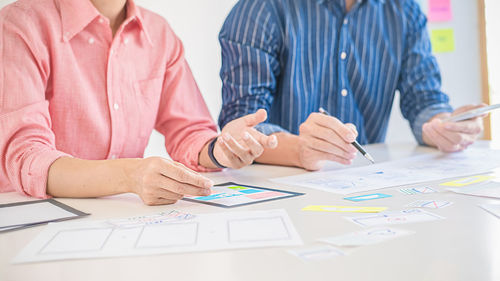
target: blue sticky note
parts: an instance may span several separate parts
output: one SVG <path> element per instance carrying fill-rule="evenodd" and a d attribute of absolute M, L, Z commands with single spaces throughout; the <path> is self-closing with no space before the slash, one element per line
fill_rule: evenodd
<path fill-rule="evenodd" d="M 359 195 L 361 196 L 347 197 L 343 199 L 347 200 L 354 201 L 356 202 L 369 200 L 385 198 L 392 197 L 392 195 L 390 195 L 379 193 L 373 193 L 375 194 Z"/>

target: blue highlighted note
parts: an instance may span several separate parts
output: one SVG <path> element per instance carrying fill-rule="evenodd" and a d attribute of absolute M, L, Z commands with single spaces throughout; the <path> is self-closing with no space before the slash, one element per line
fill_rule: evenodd
<path fill-rule="evenodd" d="M 369 200 L 385 198 L 392 197 L 392 195 L 385 194 L 379 193 L 373 193 L 375 194 L 359 195 L 361 196 L 347 197 L 343 199 L 347 200 L 354 201 L 354 202 L 365 201 Z"/>

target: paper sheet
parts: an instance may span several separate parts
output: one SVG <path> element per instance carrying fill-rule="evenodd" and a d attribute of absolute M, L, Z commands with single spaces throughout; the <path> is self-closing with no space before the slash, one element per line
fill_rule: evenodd
<path fill-rule="evenodd" d="M 447 207 L 453 204 L 452 202 L 441 200 L 418 200 L 406 205 L 406 207 L 415 208 L 425 208 L 438 209 Z"/>
<path fill-rule="evenodd" d="M 30 201 L 7 204 L 0 205 L 0 231 L 5 231 L 36 224 L 45 223 L 52 221 L 63 220 L 89 215 L 79 211 L 52 199 L 47 200 L 42 200 Z"/>
<path fill-rule="evenodd" d="M 344 252 L 332 246 L 327 245 L 325 246 L 318 246 L 301 249 L 297 249 L 289 250 L 287 252 L 299 258 L 304 261 L 308 262 L 324 260 L 333 258 L 346 255 Z"/>
<path fill-rule="evenodd" d="M 415 233 L 412 231 L 410 231 L 393 228 L 373 228 L 365 230 L 337 236 L 319 239 L 319 241 L 339 246 L 361 246 L 374 244 L 382 242 L 403 236 L 409 235 Z"/>
<path fill-rule="evenodd" d="M 387 207 L 376 207 L 354 206 L 340 206 L 318 205 L 311 205 L 306 207 L 305 207 L 301 210 L 303 211 L 307 211 L 328 212 L 339 212 L 343 213 L 347 212 L 356 213 L 377 213 L 383 211 L 387 209 Z"/>
<path fill-rule="evenodd" d="M 486 181 L 466 186 L 450 188 L 447 188 L 447 190 L 457 193 L 467 195 L 486 197 L 495 198 L 500 198 L 500 181 L 496 180 L 492 181 Z"/>
<path fill-rule="evenodd" d="M 499 218 L 500 218 L 500 204 L 480 204 L 478 206 L 492 214 Z"/>
<path fill-rule="evenodd" d="M 51 224 L 20 252 L 13 261 L 17 263 L 35 262 L 57 260 L 129 256 L 160 254 L 246 248 L 297 245 L 302 244 L 301 240 L 286 212 L 282 210 L 271 210 L 269 211 L 233 212 L 201 214 L 187 220 L 175 221 L 158 224 L 148 224 L 135 227 L 117 227 L 106 221 L 95 221 L 75 223 L 63 223 Z"/>
<path fill-rule="evenodd" d="M 446 179 L 454 177 L 474 175 L 487 172 L 500 166 L 500 150 L 482 149 L 475 149 L 469 149 L 463 152 L 447 154 L 430 154 L 411 157 L 404 159 L 376 164 L 362 167 L 349 168 L 332 171 L 313 172 L 295 176 L 271 179 L 274 181 L 283 184 L 312 188 L 324 191 L 340 194 L 348 194 L 385 188 Z"/>
<path fill-rule="evenodd" d="M 409 210 L 396 211 L 384 212 L 376 214 L 370 215 L 365 215 L 354 217 L 346 218 L 349 220 L 359 225 L 364 227 L 371 226 L 384 225 L 397 224 L 412 223 L 430 221 L 445 219 L 444 218 L 435 214 L 418 209 L 407 209 Z"/>

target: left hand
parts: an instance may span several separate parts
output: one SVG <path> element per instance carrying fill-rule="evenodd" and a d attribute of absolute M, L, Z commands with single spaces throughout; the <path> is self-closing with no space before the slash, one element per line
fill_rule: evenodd
<path fill-rule="evenodd" d="M 483 124 L 482 120 L 486 115 L 458 122 L 445 122 L 444 119 L 464 112 L 485 106 L 485 104 L 479 105 L 468 105 L 459 108 L 452 113 L 444 113 L 436 115 L 423 125 L 422 132 L 423 136 L 423 140 L 427 145 L 436 147 L 443 152 L 455 152 L 464 150 L 478 139 L 483 130 Z"/>
<path fill-rule="evenodd" d="M 269 136 L 263 134 L 256 130 L 254 127 L 267 119 L 267 112 L 263 109 L 259 109 L 256 113 L 250 114 L 234 120 L 228 123 L 222 130 L 221 134 L 216 143 L 214 149 L 214 155 L 219 163 L 227 167 L 238 169 L 250 164 L 263 153 L 265 148 L 276 148 L 278 144 L 276 136 L 273 135 Z"/>

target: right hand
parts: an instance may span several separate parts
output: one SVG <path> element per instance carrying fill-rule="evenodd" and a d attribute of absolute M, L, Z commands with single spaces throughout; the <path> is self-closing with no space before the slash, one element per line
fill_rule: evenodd
<path fill-rule="evenodd" d="M 211 194 L 210 188 L 213 186 L 213 182 L 209 179 L 196 172 L 189 169 L 180 163 L 158 157 L 150 157 L 152 158 L 139 159 L 136 166 L 131 169 L 127 176 L 131 191 L 139 195 L 143 202 L 147 205 L 157 205 L 172 204 L 183 198 L 184 195 L 205 196 Z"/>
<path fill-rule="evenodd" d="M 299 145 L 298 149 L 299 165 L 308 170 L 319 170 L 324 164 L 324 160 L 328 160 L 347 165 L 351 164 L 356 155 L 357 149 L 350 143 L 354 142 L 358 134 L 356 128 L 353 124 L 344 124 L 336 118 L 319 113 L 312 113 L 305 122 L 300 125 L 299 132 Z"/>

